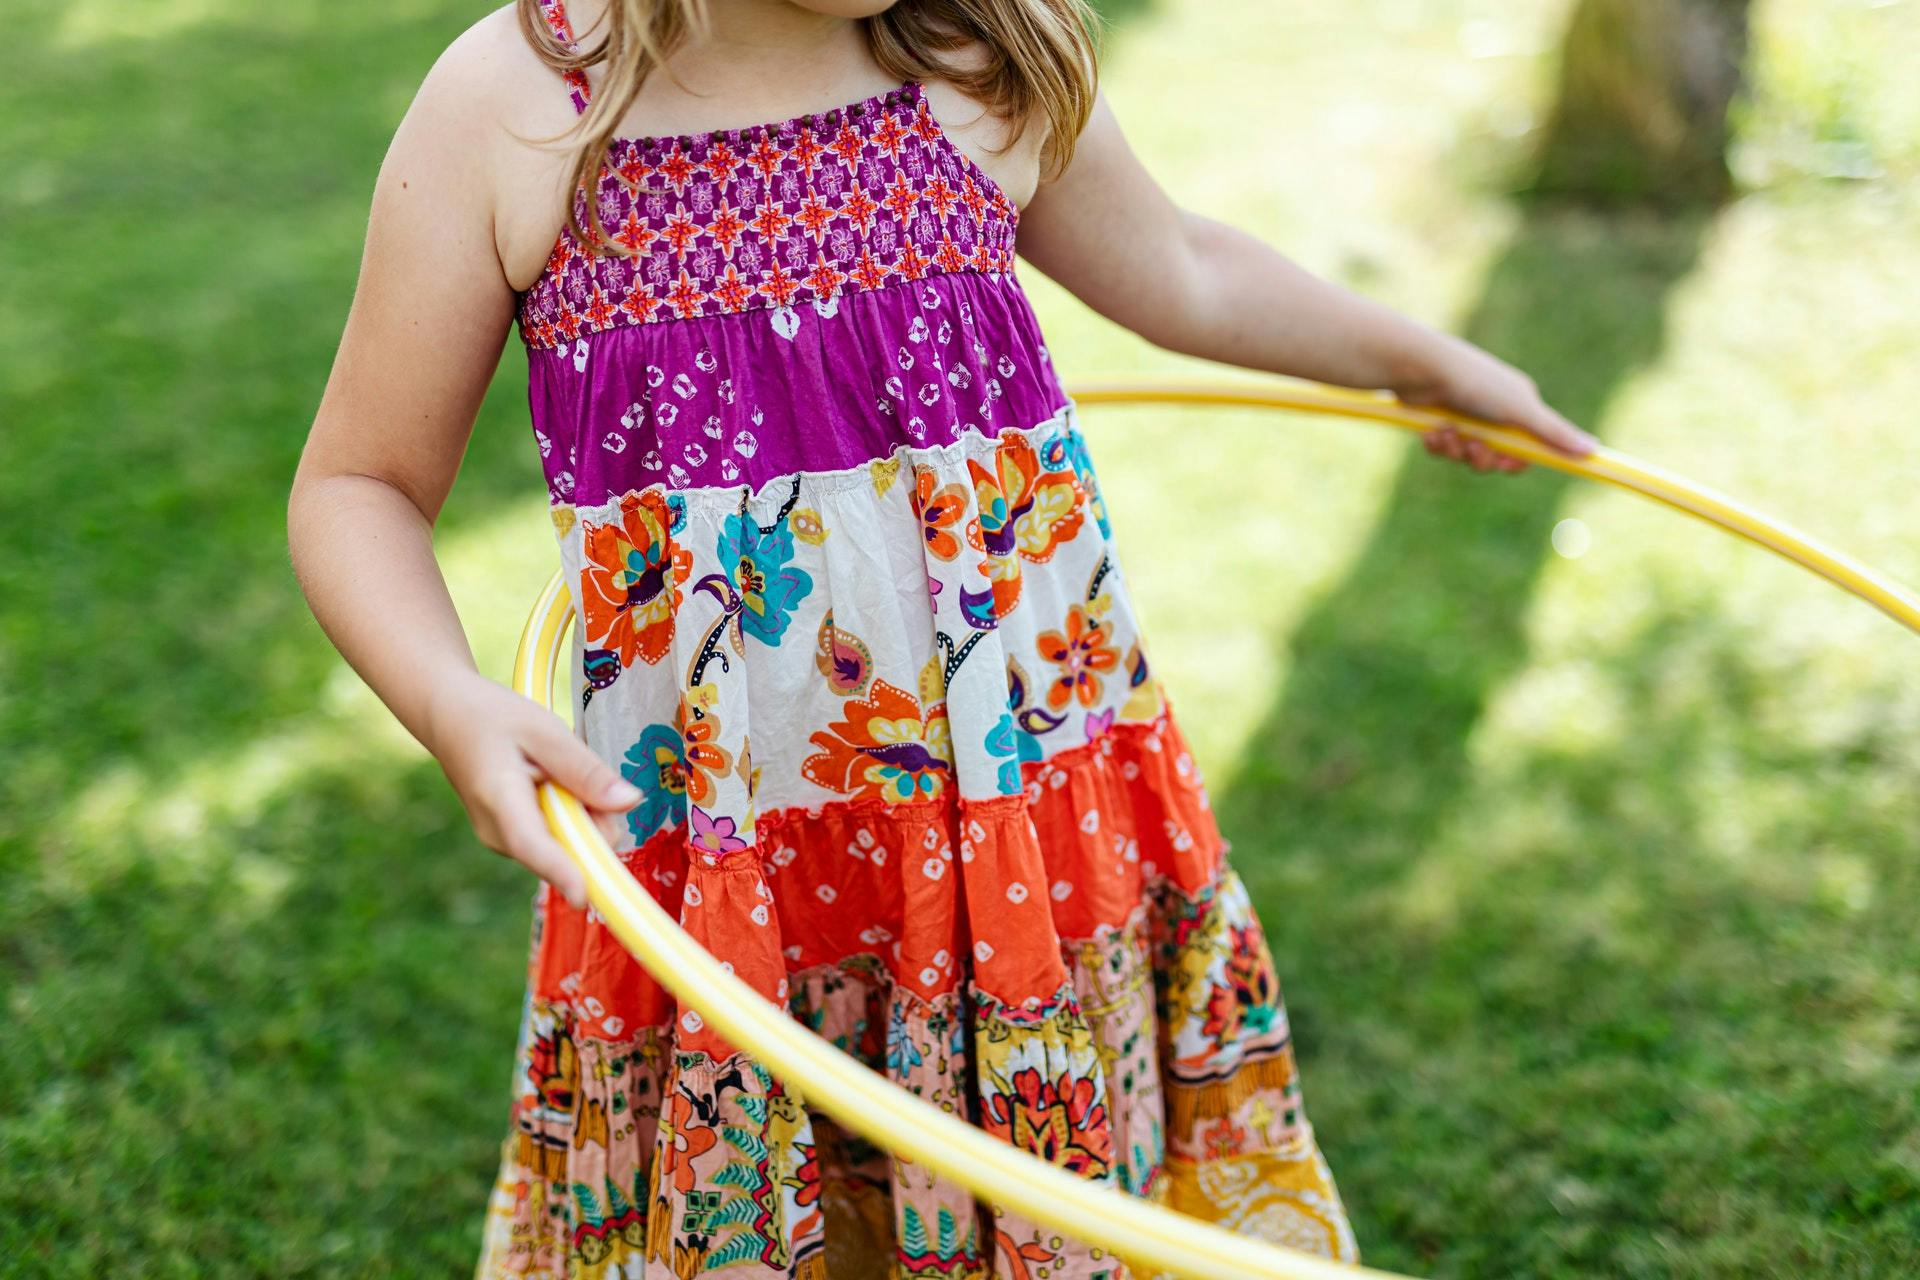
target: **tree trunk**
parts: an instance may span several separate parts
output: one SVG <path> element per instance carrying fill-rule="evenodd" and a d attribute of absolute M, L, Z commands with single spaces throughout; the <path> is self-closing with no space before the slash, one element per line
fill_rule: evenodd
<path fill-rule="evenodd" d="M 1534 192 L 1600 204 L 1682 204 L 1720 201 L 1732 186 L 1727 163 L 1728 109 L 1740 86 L 1747 43 L 1750 0 L 1579 0 L 1565 36 L 1559 94 L 1543 145 Z"/>

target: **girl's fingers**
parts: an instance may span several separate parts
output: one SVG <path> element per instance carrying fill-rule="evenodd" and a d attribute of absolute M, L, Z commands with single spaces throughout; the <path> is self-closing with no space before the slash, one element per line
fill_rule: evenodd
<path fill-rule="evenodd" d="M 496 798 L 495 812 L 506 854 L 551 884 L 575 909 L 584 909 L 587 903 L 584 875 L 551 834 L 531 788 L 523 784 Z"/>
<path fill-rule="evenodd" d="M 1579 428 L 1544 403 L 1537 403 L 1516 423 L 1560 452 L 1573 457 L 1585 457 L 1592 453 L 1599 443 L 1597 439 Z"/>
<path fill-rule="evenodd" d="M 589 808 L 609 809 L 623 812 L 640 802 L 642 794 L 636 787 L 618 774 L 581 740 L 573 736 L 556 717 L 552 726 L 528 745 L 527 750 L 547 778 L 570 792 Z"/>
<path fill-rule="evenodd" d="M 1452 425 L 1444 425 L 1422 432 L 1423 445 L 1431 455 L 1465 463 L 1482 472 L 1495 471 L 1515 473 L 1525 470 L 1529 464 L 1524 460 L 1505 453 L 1473 437 L 1464 435 Z"/>

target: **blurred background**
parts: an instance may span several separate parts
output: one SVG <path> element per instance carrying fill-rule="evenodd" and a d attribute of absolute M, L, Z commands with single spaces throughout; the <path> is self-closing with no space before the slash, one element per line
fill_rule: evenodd
<path fill-rule="evenodd" d="M 1432 461 L 1401 434 L 1319 420 L 1109 408 L 1086 420 L 1146 627 L 1267 924 L 1297 1028 L 1308 1104 L 1372 1265 L 1438 1276 L 1875 1276 L 1920 1272 L 1920 639 L 1783 562 L 1661 509 L 1542 471 L 1488 478 Z M 0 8 L 0 779 L 0 1274 L 30 1276 L 457 1275 L 470 1268 L 507 1105 L 531 881 L 478 845 L 443 777 L 333 652 L 299 598 L 284 551 L 284 496 L 351 299 L 373 174 L 431 59 L 483 9 L 446 0 L 82 0 Z M 1183 203 L 1258 231 L 1310 267 L 1476 340 L 1531 371 L 1555 405 L 1617 446 L 1734 494 L 1920 584 L 1920 1 L 1850 0 L 1114 0 L 1104 85 L 1138 152 Z M 531 598 L 557 563 L 524 402 L 524 358 L 512 337 L 437 542 L 481 660 L 502 678 Z M 1220 371 L 1151 350 L 1022 268 L 1067 378 Z"/>

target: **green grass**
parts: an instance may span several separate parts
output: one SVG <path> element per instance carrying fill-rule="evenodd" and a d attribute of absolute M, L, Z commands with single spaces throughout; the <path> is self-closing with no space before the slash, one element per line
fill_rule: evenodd
<path fill-rule="evenodd" d="M 1487 479 L 1441 467 L 1385 432 L 1304 420 L 1113 410 L 1088 415 L 1095 452 L 1155 649 L 1268 925 L 1298 1029 L 1309 1105 L 1371 1264 L 1439 1276 L 1910 1276 L 1920 1269 L 1919 693 L 1915 637 L 1773 558 L 1629 498 L 1544 475 Z M 529 882 L 477 846 L 441 777 L 337 658 L 307 614 L 284 562 L 283 496 L 348 304 L 372 177 L 394 122 L 432 56 L 476 11 L 439 1 L 11 5 L 0 106 L 0 893 L 0 1275 L 450 1275 L 470 1266 L 500 1127 L 522 975 Z M 1562 0 L 1216 0 L 1126 7 L 1106 83 L 1139 152 L 1184 201 L 1262 232 L 1310 265 L 1483 342 L 1532 370 L 1556 402 L 1619 446 L 1711 482 L 1918 583 L 1920 252 L 1920 13 L 1913 4 L 1780 0 L 1758 6 L 1755 91 L 1740 109 L 1742 199 L 1709 219 L 1602 218 L 1511 201 L 1550 94 Z M 514 353 L 508 355 L 442 527 L 439 546 L 483 662 L 503 673 L 522 611 L 554 560 Z M 1028 273 L 1060 366 L 1079 377 L 1200 367 L 1147 349 Z M 1548 535 L 1571 518 L 1592 534 L 1584 557 L 1557 556 Z"/>

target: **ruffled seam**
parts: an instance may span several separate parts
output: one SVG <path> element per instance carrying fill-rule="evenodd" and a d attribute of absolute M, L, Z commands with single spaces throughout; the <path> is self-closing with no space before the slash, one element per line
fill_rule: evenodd
<path fill-rule="evenodd" d="M 782 807 L 754 814 L 755 842 L 710 861 L 689 859 L 689 866 L 697 865 L 702 873 L 767 873 L 767 855 L 754 856 L 759 850 L 780 844 L 769 837 L 783 829 L 828 820 L 851 820 L 867 817 L 883 817 L 899 821 L 935 821 L 952 813 L 957 819 L 1005 817 L 1034 806 L 1033 786 L 1040 779 L 1074 774 L 1124 743 L 1154 743 L 1144 750 L 1162 753 L 1175 738 L 1171 716 L 1164 710 L 1153 720 L 1116 722 L 1092 739 L 1030 763 L 1035 766 L 1026 786 L 1020 793 L 978 797 L 955 796 L 896 804 L 870 797 Z M 685 847 L 689 824 L 682 820 L 659 829 L 638 845 L 614 851 L 628 865 L 651 863 L 659 850 Z M 1219 861 L 1232 845 L 1215 830 L 1203 855 Z M 1148 884 L 1165 876 L 1165 872 L 1144 877 Z"/>
<path fill-rule="evenodd" d="M 1073 989 L 1071 980 L 1030 1009 L 987 992 L 970 978 L 929 997 L 897 977 L 886 955 L 877 950 L 866 950 L 786 971 L 789 992 L 811 983 L 845 975 L 870 982 L 879 990 L 932 1013 L 952 1013 L 962 1008 L 1012 1010 L 1015 1017 L 1002 1017 L 1011 1025 L 1023 1025 L 1045 1011 L 1054 1010 Z M 1212 878 L 1199 888 L 1187 889 L 1162 873 L 1143 883 L 1141 900 L 1124 923 L 1090 937 L 1061 939 L 1062 959 L 1070 962 L 1078 950 L 1090 944 L 1108 944 L 1146 933 L 1162 910 L 1159 905 L 1173 899 L 1194 912 L 1203 912 L 1236 870 L 1223 856 Z M 617 1040 L 583 1034 L 580 1038 L 614 1046 L 640 1043 L 650 1035 L 671 1036 L 675 1025 L 671 1018 L 630 1027 L 630 1033 Z M 580 1014 L 564 996 L 537 1001 L 541 1005 L 580 1021 Z M 710 1059 L 717 1064 L 751 1060 L 752 1054 L 742 1050 Z"/>

